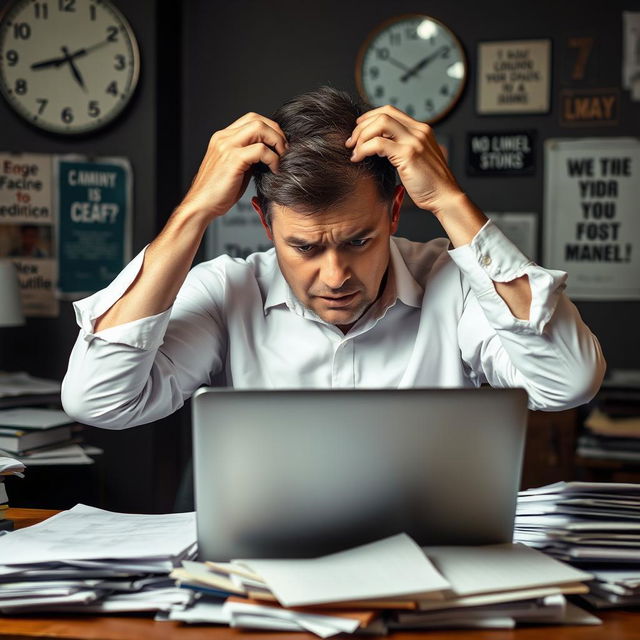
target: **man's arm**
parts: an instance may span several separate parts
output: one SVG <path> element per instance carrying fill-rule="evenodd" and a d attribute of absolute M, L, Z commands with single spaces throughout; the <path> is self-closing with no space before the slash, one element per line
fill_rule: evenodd
<path fill-rule="evenodd" d="M 163 312 L 171 306 L 190 268 L 207 226 L 213 219 L 226 213 L 242 197 L 250 178 L 250 169 L 256 162 L 263 162 L 277 173 L 280 157 L 286 149 L 286 139 L 279 125 L 274 121 L 254 113 L 249 113 L 212 136 L 205 156 L 189 191 L 183 201 L 173 213 L 163 230 L 146 250 L 142 269 L 125 294 L 96 321 L 94 328 L 96 332 Z"/>
<path fill-rule="evenodd" d="M 368 112 L 359 117 L 352 135 L 346 142 L 346 146 L 353 149 L 352 161 L 357 162 L 369 155 L 375 154 L 387 157 L 396 168 L 402 182 L 413 201 L 420 208 L 432 212 L 440 222 L 454 247 L 468 245 L 488 220 L 481 210 L 476 207 L 460 188 L 445 160 L 430 127 L 411 118 L 400 110 L 388 105 Z M 494 282 L 497 292 L 505 302 L 514 316 L 525 320 L 529 318 L 531 299 L 531 291 L 527 276 L 522 276 L 508 282 Z"/>

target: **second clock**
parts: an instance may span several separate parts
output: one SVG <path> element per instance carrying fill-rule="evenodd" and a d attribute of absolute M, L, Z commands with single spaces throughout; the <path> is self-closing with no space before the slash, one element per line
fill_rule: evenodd
<path fill-rule="evenodd" d="M 462 45 L 450 29 L 436 19 L 425 15 L 411 14 L 396 17 L 386 21 L 373 31 L 361 46 L 356 65 L 356 82 L 362 97 L 374 107 L 391 104 L 419 121 L 433 123 L 443 118 L 460 99 L 467 77 L 467 63 Z"/>

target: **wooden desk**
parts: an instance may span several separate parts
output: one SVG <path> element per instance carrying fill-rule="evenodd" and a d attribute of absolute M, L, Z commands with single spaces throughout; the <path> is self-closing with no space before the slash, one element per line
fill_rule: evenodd
<path fill-rule="evenodd" d="M 216 626 L 188 626 L 173 622 L 155 622 L 150 616 L 96 615 L 62 615 L 44 614 L 19 617 L 0 617 L 0 638 L 59 638 L 83 640 L 235 640 L 275 639 L 280 640 L 317 640 L 316 636 L 304 633 L 264 632 L 242 632 L 231 628 Z M 390 640 L 628 640 L 640 640 L 640 611 L 611 611 L 596 614 L 605 622 L 599 627 L 576 626 L 534 626 L 519 628 L 515 630 L 476 630 L 413 632 L 394 633 L 384 637 Z M 7 509 L 3 515 L 13 520 L 17 528 L 28 526 L 54 515 L 56 511 L 21 509 Z M 359 636 L 366 639 L 374 636 Z"/>

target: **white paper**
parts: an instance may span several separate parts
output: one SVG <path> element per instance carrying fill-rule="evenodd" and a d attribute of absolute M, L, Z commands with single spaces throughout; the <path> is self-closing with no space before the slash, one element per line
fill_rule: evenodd
<path fill-rule="evenodd" d="M 106 557 L 116 559 L 167 558 L 178 557 L 196 541 L 195 513 L 152 515 L 114 513 L 80 504 L 68 511 L 64 511 L 38 524 L 18 530 L 0 538 L 0 564 L 8 565 L 82 559 L 101 559 Z"/>
<path fill-rule="evenodd" d="M 569 566 L 523 544 L 506 544 L 475 546 L 435 546 L 425 547 L 424 551 L 438 569 L 450 583 L 452 591 L 459 596 L 466 596 L 487 593 L 579 582 L 592 579 L 592 575 Z"/>
<path fill-rule="evenodd" d="M 246 565 L 264 580 L 283 606 L 300 606 L 324 603 L 408 596 L 447 589 L 450 585 L 436 570 L 413 540 L 405 534 L 399 534 L 388 538 L 341 552 L 309 560 L 242 560 L 236 561 Z"/>
<path fill-rule="evenodd" d="M 9 396 L 39 394 L 51 394 L 60 392 L 61 384 L 59 381 L 39 378 L 34 377 L 25 372 L 0 372 L 0 397 Z"/>
<path fill-rule="evenodd" d="M 219 602 L 213 602 L 201 599 L 185 610 L 172 610 L 168 612 L 167 619 L 197 624 L 202 623 L 207 623 L 228 624 L 230 621 L 230 615 L 225 611 L 223 611 L 223 603 Z"/>
<path fill-rule="evenodd" d="M 21 475 L 21 472 L 24 471 L 25 467 L 23 463 L 15 458 L 9 457 L 0 456 L 0 475 L 9 475 L 16 474 Z"/>
<path fill-rule="evenodd" d="M 45 429 L 74 422 L 64 411 L 41 408 L 36 408 L 26 407 L 24 408 L 17 408 L 0 410 L 0 426 L 19 427 L 31 429 Z"/>

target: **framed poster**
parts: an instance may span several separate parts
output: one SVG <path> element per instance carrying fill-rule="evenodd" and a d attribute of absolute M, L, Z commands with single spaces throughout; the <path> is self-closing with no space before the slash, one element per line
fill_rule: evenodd
<path fill-rule="evenodd" d="M 467 175 L 533 175 L 535 170 L 536 132 L 532 130 L 512 131 L 472 132 L 467 133 Z"/>
<path fill-rule="evenodd" d="M 54 163 L 54 178 L 57 190 L 56 196 L 58 224 L 57 242 L 59 263 L 58 294 L 61 299 L 78 299 L 102 289 L 113 280 L 131 258 L 132 169 L 127 158 L 91 158 L 75 155 L 56 156 Z"/>
<path fill-rule="evenodd" d="M 551 41 L 547 39 L 538 40 L 521 40 L 486 42 L 478 44 L 477 101 L 477 112 L 482 115 L 517 113 L 528 114 L 549 112 L 550 106 Z"/>
<path fill-rule="evenodd" d="M 582 139 L 550 139 L 545 142 L 545 181 L 544 242 L 545 266 L 569 272 L 567 292 L 574 300 L 640 300 L 640 249 L 637 245 L 640 241 L 640 218 L 637 214 L 637 206 L 640 201 L 640 138 L 586 138 Z"/>

